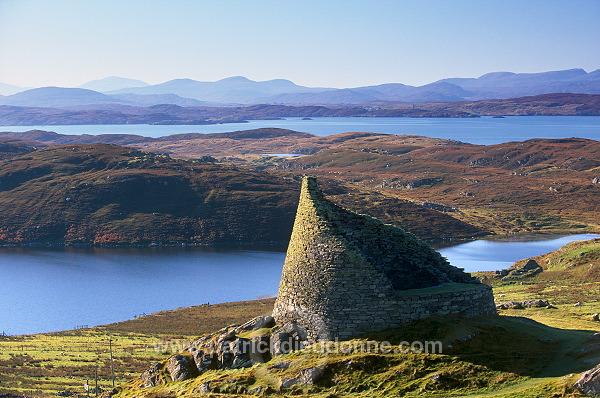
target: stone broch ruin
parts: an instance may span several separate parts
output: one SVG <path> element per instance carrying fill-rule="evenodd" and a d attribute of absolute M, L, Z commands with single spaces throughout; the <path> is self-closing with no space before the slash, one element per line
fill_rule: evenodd
<path fill-rule="evenodd" d="M 154 365 L 141 375 L 138 387 L 147 388 L 172 381 L 181 381 L 196 377 L 212 369 L 239 369 L 267 361 L 275 356 L 299 349 L 320 340 L 344 339 L 364 332 L 379 330 L 435 315 L 460 314 L 467 316 L 496 313 L 491 288 L 480 283 L 462 270 L 452 266 L 438 253 L 421 240 L 397 227 L 386 225 L 373 218 L 348 211 L 327 200 L 319 190 L 315 178 L 305 178 L 302 185 L 300 201 L 284 267 L 278 296 L 272 316 L 257 317 L 241 325 L 231 325 L 195 341 L 182 352 Z M 296 379 L 282 379 L 282 388 L 297 383 L 312 384 L 320 374 L 315 373 L 319 368 L 311 368 Z M 211 392 L 210 381 L 206 381 L 197 392 Z"/>
<path fill-rule="evenodd" d="M 191 343 L 186 349 L 164 361 L 154 364 L 140 376 L 137 388 L 148 388 L 174 381 L 184 381 L 216 369 L 239 369 L 253 366 L 320 340 L 344 339 L 364 332 L 379 330 L 436 315 L 460 314 L 471 316 L 496 313 L 491 288 L 480 283 L 462 270 L 452 266 L 438 253 L 421 240 L 397 227 L 386 225 L 375 219 L 348 211 L 327 200 L 319 190 L 315 178 L 304 178 L 302 186 L 300 201 L 273 315 L 257 317 L 241 325 L 230 325 Z M 283 377 L 278 371 L 288 369 L 293 361 L 276 362 L 259 371 L 272 382 L 279 379 L 279 390 L 299 384 L 313 385 L 329 371 L 322 364 L 301 369 L 296 377 Z M 600 393 L 600 364 L 582 375 L 573 387 L 589 395 Z M 213 393 L 213 382 L 223 382 L 223 374 L 215 373 L 213 379 L 207 378 L 194 393 Z M 236 391 L 264 395 L 269 393 L 263 385 Z M 590 342 L 597 341 L 599 333 L 588 338 Z M 108 397 L 120 390 L 113 388 Z M 251 385 L 255 378 L 246 379 Z"/>
<path fill-rule="evenodd" d="M 349 338 L 363 332 L 379 330 L 436 315 L 461 314 L 468 316 L 496 313 L 491 287 L 482 284 L 461 269 L 455 267 L 427 244 L 411 234 L 368 216 L 360 215 L 340 207 L 325 198 L 314 177 L 304 177 L 302 184 L 301 195 L 291 239 L 288 249 L 273 315 L 278 324 L 294 323 L 307 331 L 309 341 Z"/>

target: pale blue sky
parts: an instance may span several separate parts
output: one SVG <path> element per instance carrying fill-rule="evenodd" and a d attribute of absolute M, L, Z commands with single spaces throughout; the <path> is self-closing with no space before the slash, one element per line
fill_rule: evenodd
<path fill-rule="evenodd" d="M 285 78 L 303 86 L 350 87 L 391 82 L 421 85 L 446 77 L 475 77 L 492 71 L 536 72 L 580 67 L 590 71 L 600 68 L 600 0 L 363 0 L 244 0 L 0 0 L 0 82 L 24 86 L 76 86 L 91 80 L 114 75 L 140 79 L 154 84 L 176 78 L 212 81 L 235 75 L 242 75 L 254 80 Z"/>

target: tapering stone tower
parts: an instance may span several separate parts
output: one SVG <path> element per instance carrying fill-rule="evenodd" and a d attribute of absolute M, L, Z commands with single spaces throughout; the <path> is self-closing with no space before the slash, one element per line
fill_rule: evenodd
<path fill-rule="evenodd" d="M 434 315 L 462 313 L 468 316 L 496 313 L 491 288 L 479 283 L 468 274 L 455 267 L 423 241 L 399 228 L 384 224 L 376 219 L 344 209 L 325 199 L 313 177 L 304 177 L 298 208 L 273 315 L 279 323 L 294 322 L 307 330 L 311 341 L 350 337 L 365 331 L 378 330 Z M 444 284 L 451 287 L 441 294 L 441 288 L 432 288 Z"/>

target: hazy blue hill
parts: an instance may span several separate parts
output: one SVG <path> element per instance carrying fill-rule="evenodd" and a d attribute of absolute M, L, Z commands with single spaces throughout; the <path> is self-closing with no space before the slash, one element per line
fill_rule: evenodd
<path fill-rule="evenodd" d="M 589 93 L 600 93 L 600 70 L 597 70 L 577 77 L 572 79 L 561 82 L 548 84 L 550 85 L 541 88 L 545 90 L 552 90 L 555 92 L 560 92 L 564 93 L 568 92 Z"/>
<path fill-rule="evenodd" d="M 434 83 L 423 86 L 417 87 L 396 83 L 389 83 L 380 85 L 359 87 L 350 89 L 340 89 L 314 93 L 307 93 L 285 94 L 269 99 L 269 102 L 277 103 L 298 104 L 355 104 L 381 101 L 402 102 L 427 102 L 450 101 L 461 101 L 472 94 L 461 87 L 448 83 Z"/>
<path fill-rule="evenodd" d="M 134 94 L 125 93 L 121 94 L 111 94 L 110 96 L 120 101 L 130 102 L 131 103 L 138 106 L 151 106 L 161 104 L 171 104 L 185 107 L 198 106 L 211 106 L 220 105 L 217 103 L 197 100 L 189 98 L 185 98 L 175 94 Z"/>
<path fill-rule="evenodd" d="M 402 100 L 398 99 L 414 93 L 415 88 L 416 87 L 399 83 L 388 83 L 380 85 L 368 86 L 355 88 L 354 90 L 362 92 L 366 90 L 372 92 L 374 91 L 378 93 L 378 99 L 383 100 Z"/>
<path fill-rule="evenodd" d="M 142 87 L 150 85 L 143 81 L 135 79 L 124 78 L 122 77 L 113 76 L 105 78 L 91 81 L 77 87 L 80 88 L 87 89 L 97 91 L 102 93 L 117 90 L 128 88 L 137 87 Z"/>
<path fill-rule="evenodd" d="M 25 88 L 13 85 L 2 83 L 0 83 L 0 95 L 5 96 L 11 95 L 27 90 L 27 88 Z"/>
<path fill-rule="evenodd" d="M 5 105 L 35 107 L 64 107 L 93 104 L 100 104 L 115 103 L 126 104 L 126 102 L 95 91 L 77 88 L 47 87 L 43 87 L 24 91 L 1 99 L 1 103 Z"/>
<path fill-rule="evenodd" d="M 374 90 L 346 89 L 338 89 L 314 93 L 288 93 L 279 95 L 268 99 L 267 103 L 294 104 L 320 104 L 324 105 L 335 104 L 355 104 L 376 101 L 378 98 L 378 93 Z"/>
<path fill-rule="evenodd" d="M 175 94 L 182 97 L 205 101 L 223 103 L 249 103 L 262 102 L 262 99 L 285 93 L 300 92 L 322 91 L 324 89 L 318 89 L 299 86 L 288 80 L 280 79 L 259 82 L 250 80 L 244 77 L 238 76 L 224 79 L 214 82 L 203 82 L 190 79 L 177 79 L 151 86 L 117 90 L 109 93 L 112 94 L 121 94 L 125 93 L 140 94 Z"/>
<path fill-rule="evenodd" d="M 554 71 L 539 73 L 526 73 L 514 74 L 503 79 L 492 80 L 493 86 L 513 87 L 523 87 L 539 85 L 544 85 L 567 81 L 573 79 L 579 78 L 586 75 L 586 72 L 582 69 L 569 69 L 571 70 Z M 492 86 L 489 82 L 487 86 Z"/>
<path fill-rule="evenodd" d="M 595 70 L 586 74 L 587 75 L 582 75 L 578 77 L 575 79 L 573 80 L 582 81 L 595 80 L 600 79 L 600 69 L 596 69 L 598 70 Z"/>
<path fill-rule="evenodd" d="M 430 102 L 475 100 L 500 98 L 501 99 L 552 93 L 572 93 L 595 94 L 600 93 L 600 71 L 587 73 L 582 69 L 572 69 L 568 70 L 537 73 L 492 72 L 476 78 L 449 78 L 425 85 L 416 87 L 399 83 L 392 83 L 343 89 L 337 89 L 311 93 L 288 93 L 279 95 L 269 99 L 269 103 L 300 104 L 353 104 L 382 101 L 403 102 Z"/>
<path fill-rule="evenodd" d="M 573 79 L 580 78 L 588 74 L 582 69 L 571 69 L 569 70 L 544 72 L 540 73 L 523 73 L 501 72 L 496 72 L 485 74 L 477 78 L 459 78 L 443 79 L 437 82 L 443 82 L 457 85 L 464 88 L 474 88 L 485 87 L 489 88 L 510 87 L 528 87 L 538 85 L 546 85 L 559 82 L 567 81 Z"/>
<path fill-rule="evenodd" d="M 471 96 L 467 97 L 468 100 L 489 99 L 499 98 L 498 99 L 554 93 L 600 94 L 600 71 L 595 71 L 587 73 L 582 69 L 571 69 L 560 71 L 554 71 L 539 73 L 524 73 L 496 72 L 483 75 L 478 78 L 459 78 L 443 79 L 438 82 L 454 84 L 472 92 Z"/>
<path fill-rule="evenodd" d="M 471 96 L 471 92 L 467 91 L 461 87 L 453 84 L 443 82 L 439 82 L 417 87 L 412 94 L 408 95 L 403 98 L 403 101 L 408 102 L 430 102 L 453 101 L 462 101 Z"/>
<path fill-rule="evenodd" d="M 471 93 L 456 85 L 448 83 L 433 83 L 418 87 L 403 85 L 394 85 L 391 87 L 387 85 L 376 86 L 372 88 L 386 93 L 385 99 L 389 101 L 416 102 L 458 101 L 461 101 L 471 95 Z"/>

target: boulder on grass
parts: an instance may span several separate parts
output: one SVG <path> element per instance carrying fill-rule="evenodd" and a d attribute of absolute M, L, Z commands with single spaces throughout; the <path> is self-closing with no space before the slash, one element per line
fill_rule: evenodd
<path fill-rule="evenodd" d="M 574 385 L 574 387 L 585 394 L 594 396 L 596 395 L 600 395 L 600 364 L 593 368 L 583 373 Z"/>
<path fill-rule="evenodd" d="M 522 267 L 518 268 L 509 268 L 507 273 L 500 274 L 502 277 L 502 281 L 514 281 L 534 276 L 542 272 L 543 269 L 535 260 L 531 259 Z"/>
<path fill-rule="evenodd" d="M 522 306 L 526 308 L 530 308 L 534 307 L 535 308 L 539 308 L 546 307 L 550 305 L 549 301 L 545 300 L 541 300 L 537 299 L 539 300 L 525 300 L 521 302 Z"/>
<path fill-rule="evenodd" d="M 524 308 L 521 303 L 517 302 L 505 302 L 497 305 L 496 306 L 497 309 L 522 309 Z"/>

